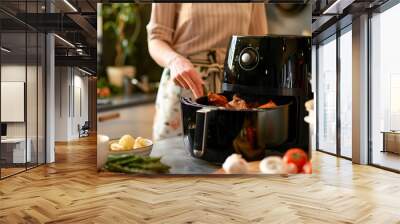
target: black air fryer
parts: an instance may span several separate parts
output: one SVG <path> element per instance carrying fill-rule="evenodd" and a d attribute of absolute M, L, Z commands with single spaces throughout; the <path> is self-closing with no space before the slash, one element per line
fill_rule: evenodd
<path fill-rule="evenodd" d="M 304 120 L 306 113 L 304 103 L 311 98 L 311 87 L 309 82 L 311 74 L 311 38 L 296 36 L 233 36 L 228 47 L 224 68 L 224 77 L 221 94 L 229 100 L 236 94 L 248 102 L 256 102 L 260 105 L 271 100 L 276 103 L 278 107 L 267 109 L 260 109 L 256 108 L 240 110 L 214 106 L 210 105 L 207 95 L 194 101 L 188 98 L 181 98 L 182 115 L 185 146 L 194 157 L 218 164 L 223 163 L 227 157 L 233 153 L 240 153 L 249 161 L 258 160 L 270 155 L 282 155 L 290 148 L 301 148 L 310 154 L 309 149 L 309 126 Z"/>

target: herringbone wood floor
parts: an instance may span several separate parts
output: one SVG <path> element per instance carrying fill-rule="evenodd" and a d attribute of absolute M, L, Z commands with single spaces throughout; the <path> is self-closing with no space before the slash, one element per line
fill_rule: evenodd
<path fill-rule="evenodd" d="M 79 142 L 57 145 L 57 163 L 43 166 L 19 175 L 0 181 L 0 223 L 153 223 L 330 223 L 400 223 L 400 175 L 366 166 L 353 165 L 348 161 L 320 153 L 315 153 L 314 157 L 315 174 L 311 175 L 247 177 L 137 177 L 106 173 L 98 174 L 95 169 L 95 138 L 87 138 Z"/>

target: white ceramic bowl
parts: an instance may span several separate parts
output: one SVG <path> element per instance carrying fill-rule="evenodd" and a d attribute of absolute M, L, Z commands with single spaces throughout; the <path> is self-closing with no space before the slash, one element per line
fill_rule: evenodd
<path fill-rule="evenodd" d="M 118 143 L 118 140 L 113 140 L 109 141 L 109 154 L 127 154 L 145 156 L 149 156 L 151 152 L 153 146 L 153 142 L 152 141 L 148 139 L 144 139 L 145 143 L 146 141 L 146 146 L 138 148 L 127 150 L 118 150 L 120 151 L 111 150 L 111 147 L 110 147 L 112 143 Z"/>

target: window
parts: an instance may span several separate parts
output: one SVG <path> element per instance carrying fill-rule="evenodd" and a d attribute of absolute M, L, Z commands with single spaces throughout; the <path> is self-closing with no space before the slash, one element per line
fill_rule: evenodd
<path fill-rule="evenodd" d="M 318 72 L 317 77 L 318 81 L 317 94 L 317 148 L 318 150 L 334 154 L 346 158 L 351 159 L 352 155 L 352 26 L 350 24 L 338 32 L 338 35 L 334 35 L 319 44 L 317 52 L 317 62 Z"/>
<path fill-rule="evenodd" d="M 340 113 L 340 155 L 348 158 L 352 158 L 352 36 L 351 25 L 343 30 L 340 39 L 340 60 Z"/>
<path fill-rule="evenodd" d="M 317 51 L 318 55 L 318 72 L 317 102 L 317 149 L 331 153 L 336 153 L 337 144 L 336 113 L 336 99 L 337 101 L 336 80 L 337 75 L 336 66 L 336 36 L 333 36 L 319 46 Z"/>
<path fill-rule="evenodd" d="M 46 56 L 45 47 L 45 34 L 25 24 L 12 15 L 15 13 L 4 13 L 6 10 L 16 9 L 21 17 L 26 13 L 40 13 L 41 7 L 45 2 L 41 1 L 28 2 L 26 1 L 0 1 L 0 17 L 4 20 L 0 25 L 0 87 L 1 99 L 0 112 L 1 133 L 0 156 L 0 178 L 4 178 L 37 166 L 45 162 L 45 63 Z"/>
<path fill-rule="evenodd" d="M 371 106 L 370 115 L 371 124 L 370 134 L 372 143 L 371 156 L 371 163 L 377 165 L 397 170 L 400 170 L 400 136 L 400 65 L 398 55 L 400 51 L 400 33 L 397 28 L 400 20 L 400 3 L 393 7 L 379 14 L 375 14 L 371 19 L 371 95 L 370 102 Z"/>

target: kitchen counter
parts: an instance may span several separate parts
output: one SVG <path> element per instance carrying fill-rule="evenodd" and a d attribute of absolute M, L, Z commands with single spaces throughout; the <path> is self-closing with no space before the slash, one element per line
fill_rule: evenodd
<path fill-rule="evenodd" d="M 97 102 L 97 112 L 103 112 L 118 109 L 135 106 L 143 104 L 152 103 L 154 103 L 156 98 L 156 93 L 151 93 L 153 94 L 135 94 L 131 96 L 120 96 L 112 97 L 104 99 L 98 99 Z"/>
<path fill-rule="evenodd" d="M 158 141 L 154 143 L 152 152 L 150 156 L 155 157 L 162 157 L 162 162 L 167 165 L 171 166 L 170 173 L 173 174 L 210 174 L 218 170 L 221 167 L 199 159 L 194 158 L 190 155 L 189 151 L 184 148 L 183 137 L 176 137 L 167 139 Z"/>

